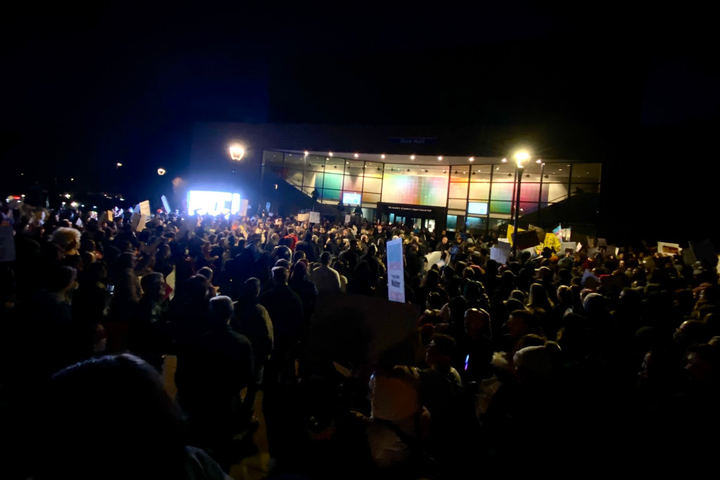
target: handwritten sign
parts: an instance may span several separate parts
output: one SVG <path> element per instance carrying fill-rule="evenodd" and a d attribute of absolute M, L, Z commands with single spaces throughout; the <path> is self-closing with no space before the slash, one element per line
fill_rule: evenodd
<path fill-rule="evenodd" d="M 405 296 L 404 273 L 402 247 L 402 239 L 396 239 L 387 243 L 388 282 L 388 299 L 394 302 L 405 303 Z"/>

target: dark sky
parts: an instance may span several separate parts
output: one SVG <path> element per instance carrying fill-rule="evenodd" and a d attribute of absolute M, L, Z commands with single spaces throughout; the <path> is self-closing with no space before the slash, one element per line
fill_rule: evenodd
<path fill-rule="evenodd" d="M 378 123 L 407 123 L 410 118 L 431 124 L 476 123 L 480 124 L 553 123 L 608 128 L 675 127 L 716 123 L 720 101 L 713 19 L 709 12 L 660 9 L 593 4 L 580 7 L 577 2 L 504 1 L 463 7 L 409 4 L 403 6 L 333 3 L 331 7 L 302 2 L 264 6 L 257 2 L 132 5 L 126 2 L 11 4 L 0 18 L 3 102 L 0 111 L 0 159 L 3 171 L 10 176 L 29 169 L 43 183 L 58 177 L 58 188 L 68 188 L 71 175 L 86 190 L 149 186 L 157 166 L 179 171 L 188 160 L 193 121 L 206 120 L 372 123 L 379 108 Z M 114 166 L 119 161 L 127 167 L 122 177 Z M 330 94 L 349 90 L 354 93 L 334 99 Z M 306 100 L 286 102 L 295 92 Z"/>

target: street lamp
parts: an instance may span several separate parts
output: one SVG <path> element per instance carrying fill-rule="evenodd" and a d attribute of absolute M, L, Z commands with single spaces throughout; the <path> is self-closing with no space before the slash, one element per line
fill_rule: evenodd
<path fill-rule="evenodd" d="M 230 158 L 235 161 L 239 161 L 244 157 L 245 151 L 245 150 L 242 146 L 238 145 L 234 145 L 229 148 Z"/>
<path fill-rule="evenodd" d="M 520 210 L 520 197 L 522 177 L 522 172 L 524 168 L 523 162 L 527 162 L 530 158 L 530 154 L 524 150 L 520 150 L 515 153 L 514 157 L 517 163 L 516 175 L 517 183 L 516 200 L 514 213 L 513 230 L 513 253 L 517 260 L 517 254 L 518 222 Z"/>

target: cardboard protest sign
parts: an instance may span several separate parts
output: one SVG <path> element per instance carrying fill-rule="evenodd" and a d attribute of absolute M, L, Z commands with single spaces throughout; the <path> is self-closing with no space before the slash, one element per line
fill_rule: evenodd
<path fill-rule="evenodd" d="M 140 208 L 140 213 L 146 217 L 150 217 L 151 215 L 150 204 L 148 200 L 147 200 L 140 202 L 139 206 Z"/>
<path fill-rule="evenodd" d="M 170 206 L 165 195 L 162 195 L 161 198 L 165 211 L 168 213 L 170 212 Z"/>
<path fill-rule="evenodd" d="M 302 214 L 298 214 L 297 219 L 300 222 L 305 222 L 309 220 L 310 216 L 310 214 L 308 213 L 300 213 Z"/>
<path fill-rule="evenodd" d="M 320 213 L 318 212 L 310 212 L 309 222 L 312 223 L 320 223 Z"/>
<path fill-rule="evenodd" d="M 675 243 L 658 242 L 657 251 L 660 255 L 667 256 L 672 256 L 680 254 L 680 245 Z"/>
<path fill-rule="evenodd" d="M 140 232 L 144 230 L 147 217 L 141 213 L 135 211 L 131 219 L 131 223 L 132 229 L 136 232 Z"/>
<path fill-rule="evenodd" d="M 538 238 L 536 231 L 523 231 L 519 228 L 517 234 L 512 235 L 513 242 L 517 236 L 517 248 L 523 250 L 535 247 L 541 243 Z"/>
<path fill-rule="evenodd" d="M 16 260 L 16 256 L 14 240 L 13 235 L 13 228 L 10 226 L 0 226 L 0 262 L 10 262 Z"/>

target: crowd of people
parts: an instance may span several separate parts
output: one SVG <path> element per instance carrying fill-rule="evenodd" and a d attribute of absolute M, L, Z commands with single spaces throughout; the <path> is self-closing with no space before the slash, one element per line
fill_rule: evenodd
<path fill-rule="evenodd" d="M 460 233 L 414 231 L 408 226 L 362 221 L 347 225 L 326 220 L 314 225 L 291 218 L 184 217 L 178 214 L 156 214 L 137 232 L 126 218 L 76 220 L 76 211 L 57 212 L 42 222 L 6 208 L 2 222 L 14 231 L 16 261 L 0 264 L 2 315 L 0 398 L 7 471 L 16 478 L 225 478 L 232 465 L 258 451 L 253 442 L 260 393 L 271 458 L 270 476 L 281 478 L 468 478 L 491 472 L 510 475 L 522 468 L 538 472 L 562 468 L 576 475 L 589 468 L 631 464 L 644 468 L 713 459 L 720 388 L 720 292 L 715 264 L 685 265 L 681 256 L 664 256 L 647 249 L 620 248 L 617 254 L 558 253 L 546 248 L 538 255 L 523 251 L 502 264 L 491 258 L 490 249 L 498 237 L 474 237 Z M 377 361 L 319 367 L 306 361 L 319 305 L 332 297 L 388 299 L 386 244 L 399 237 L 403 242 L 406 300 L 418 319 L 410 337 L 398 343 L 398 350 L 413 348 L 408 356 L 391 350 Z M 176 399 L 168 397 L 162 376 L 168 356 L 176 357 Z M 388 324 L 395 320 L 380 308 L 373 314 Z M 425 255 L 440 251 L 441 260 L 429 265 Z"/>

